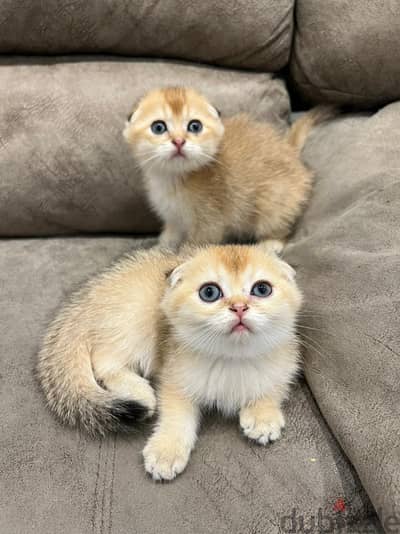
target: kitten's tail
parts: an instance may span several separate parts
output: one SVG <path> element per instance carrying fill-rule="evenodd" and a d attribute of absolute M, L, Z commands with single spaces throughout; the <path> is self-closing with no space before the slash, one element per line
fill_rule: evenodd
<path fill-rule="evenodd" d="M 90 351 L 87 341 L 78 337 L 60 317 L 51 326 L 38 357 L 37 374 L 41 386 L 43 390 L 50 408 L 63 423 L 74 426 L 79 426 L 93 435 L 103 435 L 110 431 L 129 431 L 138 423 L 150 415 L 148 408 L 136 401 L 124 398 L 119 398 L 113 393 L 102 388 L 97 382 L 94 376 L 91 363 Z"/>
<path fill-rule="evenodd" d="M 322 105 L 314 108 L 293 123 L 286 136 L 287 141 L 300 152 L 302 149 L 311 130 L 319 124 L 337 115 L 338 114 L 338 110 L 332 106 L 326 106 Z"/>

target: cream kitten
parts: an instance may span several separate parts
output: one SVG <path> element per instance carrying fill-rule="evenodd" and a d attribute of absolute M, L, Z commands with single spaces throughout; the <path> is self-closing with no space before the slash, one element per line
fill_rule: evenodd
<path fill-rule="evenodd" d="M 282 239 L 287 236 L 309 197 L 312 185 L 312 173 L 300 162 L 299 153 L 310 129 L 332 112 L 327 109 L 317 109 L 295 122 L 286 137 L 281 136 L 268 124 L 253 121 L 249 116 L 241 115 L 222 120 L 218 112 L 202 95 L 191 89 L 177 87 L 155 90 L 147 94 L 139 103 L 125 127 L 124 136 L 132 148 L 136 160 L 142 171 L 145 186 L 151 204 L 164 223 L 160 241 L 163 246 L 176 248 L 185 240 L 198 243 L 220 243 L 227 239 L 270 238 Z"/>
<path fill-rule="evenodd" d="M 185 468 L 195 443 L 202 408 L 215 408 L 228 415 L 238 414 L 241 428 L 247 437 L 264 445 L 279 438 L 284 421 L 281 405 L 298 370 L 299 353 L 295 330 L 296 315 L 301 303 L 301 296 L 295 282 L 293 269 L 276 255 L 276 242 L 268 242 L 255 246 L 212 246 L 182 251 L 180 258 L 158 250 L 143 251 L 122 260 L 108 271 L 94 279 L 75 295 L 50 328 L 39 356 L 38 375 L 50 407 L 66 423 L 79 424 L 92 433 L 127 428 L 139 419 L 153 415 L 156 407 L 156 396 L 148 379 L 157 378 L 158 422 L 143 452 L 146 470 L 157 480 L 173 478 Z"/>

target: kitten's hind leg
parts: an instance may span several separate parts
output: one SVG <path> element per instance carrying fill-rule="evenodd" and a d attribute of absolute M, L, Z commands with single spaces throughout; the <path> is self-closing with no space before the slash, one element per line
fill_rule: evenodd
<path fill-rule="evenodd" d="M 131 417 L 133 423 L 135 419 L 143 419 L 151 417 L 154 413 L 156 408 L 156 398 L 155 393 L 148 380 L 144 378 L 127 368 L 123 369 L 100 375 L 96 374 L 96 378 L 101 381 L 105 388 L 115 395 L 115 405 L 113 409 L 121 412 L 120 417 L 125 415 L 128 420 Z"/>

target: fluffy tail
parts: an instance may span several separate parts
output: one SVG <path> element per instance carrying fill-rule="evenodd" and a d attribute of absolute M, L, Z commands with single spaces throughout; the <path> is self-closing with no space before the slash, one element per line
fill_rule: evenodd
<path fill-rule="evenodd" d="M 328 106 L 317 106 L 304 115 L 293 123 L 286 136 L 288 142 L 300 152 L 302 149 L 311 130 L 317 125 L 335 116 L 338 112 L 334 107 Z"/>
<path fill-rule="evenodd" d="M 133 400 L 116 398 L 115 394 L 101 387 L 95 379 L 92 368 L 89 349 L 85 341 L 77 336 L 75 331 L 69 330 L 60 317 L 51 327 L 40 352 L 37 368 L 38 378 L 50 408 L 64 423 L 74 426 L 79 425 L 92 435 L 103 435 L 109 431 L 129 431 L 137 424 L 150 415 L 147 407 Z"/>

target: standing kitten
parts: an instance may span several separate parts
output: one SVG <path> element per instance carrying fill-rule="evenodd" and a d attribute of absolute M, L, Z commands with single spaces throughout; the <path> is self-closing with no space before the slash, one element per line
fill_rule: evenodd
<path fill-rule="evenodd" d="M 239 115 L 222 121 L 217 110 L 201 95 L 189 88 L 166 88 L 150 92 L 142 99 L 127 123 L 124 134 L 142 171 L 145 185 L 151 204 L 165 224 L 160 245 L 176 248 L 185 240 L 200 243 L 220 243 L 228 238 L 243 239 L 285 238 L 309 197 L 312 185 L 312 174 L 300 161 L 299 152 L 311 127 L 327 116 L 327 110 L 321 112 L 315 110 L 294 124 L 285 139 L 265 123 L 256 122 L 246 115 Z"/>
<path fill-rule="evenodd" d="M 247 437 L 263 444 L 279 438 L 284 422 L 281 406 L 299 366 L 299 355 L 295 329 L 296 316 L 302 298 L 295 282 L 293 269 L 274 253 L 275 242 L 254 246 L 213 246 L 188 250 L 179 258 L 158 250 L 144 251 L 121 261 L 105 273 L 97 277 L 75 295 L 50 328 L 39 356 L 38 375 L 50 407 L 66 424 L 80 424 L 92 433 L 128 428 L 136 420 L 153 414 L 156 404 L 155 394 L 147 379 L 156 376 L 159 414 L 158 423 L 143 452 L 146 470 L 156 479 L 172 479 L 185 468 L 196 440 L 201 408 L 215 408 L 226 414 L 238 414 L 241 428 Z"/>

